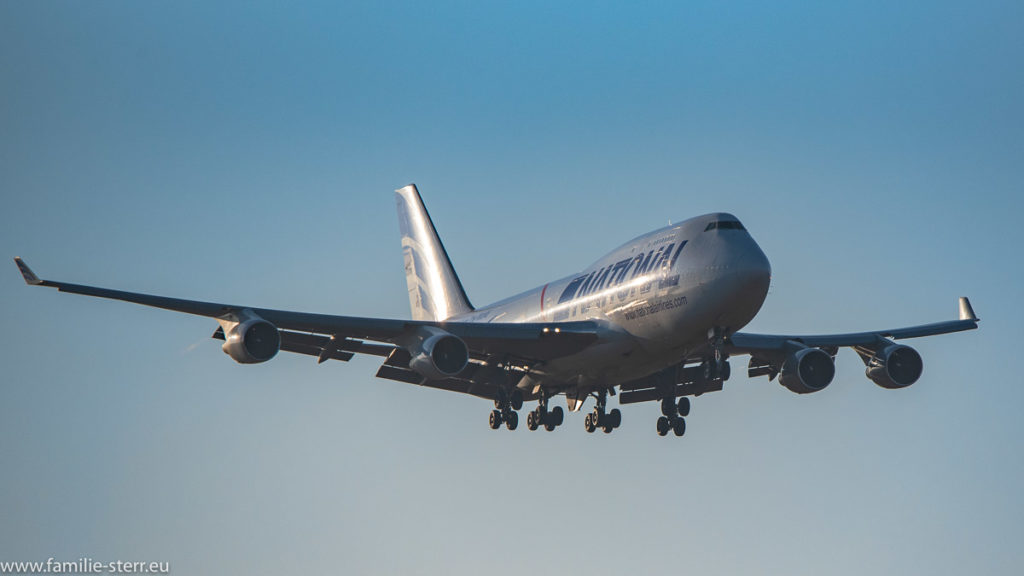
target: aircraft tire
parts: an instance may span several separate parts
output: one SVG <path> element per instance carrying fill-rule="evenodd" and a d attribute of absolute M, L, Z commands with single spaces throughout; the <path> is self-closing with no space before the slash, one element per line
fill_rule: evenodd
<path fill-rule="evenodd" d="M 609 413 L 610 424 L 612 428 L 616 428 L 620 427 L 621 423 L 621 410 L 617 409 L 612 409 Z"/>
<path fill-rule="evenodd" d="M 671 423 L 667 417 L 663 416 L 658 418 L 657 423 L 657 431 L 659 436 L 665 436 L 668 432 L 671 427 Z"/>
<path fill-rule="evenodd" d="M 597 426 L 594 420 L 594 414 L 588 413 L 585 418 L 584 425 L 586 432 L 591 433 L 595 431 Z"/>
<path fill-rule="evenodd" d="M 490 428 L 493 430 L 497 430 L 501 426 L 502 422 L 502 417 L 501 412 L 497 410 L 493 410 L 490 414 L 489 421 Z"/>
<path fill-rule="evenodd" d="M 685 433 L 686 427 L 685 418 L 679 418 L 672 423 L 672 427 L 674 434 L 678 437 L 682 437 Z"/>
<path fill-rule="evenodd" d="M 557 406 L 550 411 L 551 416 L 553 420 L 554 426 L 559 426 L 563 423 L 564 419 L 564 412 L 561 406 Z"/>
<path fill-rule="evenodd" d="M 688 416 L 690 413 L 691 406 L 689 397 L 681 397 L 678 402 L 678 412 L 679 416 L 684 417 Z"/>
<path fill-rule="evenodd" d="M 537 419 L 538 413 L 531 411 L 527 416 L 527 428 L 532 431 L 535 431 L 538 427 L 538 417 Z"/>
<path fill-rule="evenodd" d="M 511 431 L 516 429 L 518 425 L 518 414 L 515 412 L 511 412 L 506 416 L 504 418 L 507 429 Z"/>
<path fill-rule="evenodd" d="M 671 398 L 667 397 L 662 399 L 661 406 L 661 410 L 663 415 L 669 418 L 675 415 L 676 409 L 675 398 L 673 397 Z"/>

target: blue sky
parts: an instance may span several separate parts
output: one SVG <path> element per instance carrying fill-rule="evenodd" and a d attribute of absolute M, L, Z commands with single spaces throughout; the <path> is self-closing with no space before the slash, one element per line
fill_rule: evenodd
<path fill-rule="evenodd" d="M 168 561 L 178 573 L 618 573 L 907 574 L 1017 573 L 1024 569 L 1024 469 L 1019 421 L 1024 389 L 1014 359 L 1019 352 L 1024 140 L 1024 10 L 1019 2 L 657 3 L 263 3 L 0 3 L 0 193 L 3 201 L 0 252 L 24 257 L 43 277 L 176 296 L 339 314 L 408 317 L 392 189 L 416 181 L 474 304 L 483 304 L 570 273 L 637 234 L 706 211 L 729 211 L 740 217 L 773 262 L 773 288 L 751 331 L 806 333 L 884 328 L 954 318 L 957 296 L 970 295 L 983 324 L 979 331 L 916 341 L 926 365 L 921 382 L 903 391 L 885 391 L 868 382 L 854 353 L 840 353 L 835 382 L 822 393 L 798 397 L 775 383 L 744 377 L 740 359 L 725 391 L 695 399 L 685 439 L 656 437 L 654 405 L 629 406 L 617 433 L 591 437 L 576 414 L 557 433 L 489 431 L 486 401 L 375 379 L 372 358 L 324 364 L 284 354 L 261 366 L 235 365 L 208 336 L 216 326 L 210 320 L 25 287 L 12 262 L 0 279 L 0 560 L 75 559 Z"/>

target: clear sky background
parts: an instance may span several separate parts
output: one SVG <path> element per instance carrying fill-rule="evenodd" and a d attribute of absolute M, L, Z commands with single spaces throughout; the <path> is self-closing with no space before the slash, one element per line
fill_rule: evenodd
<path fill-rule="evenodd" d="M 175 573 L 514 574 L 1011 574 L 1024 572 L 1024 446 L 1020 428 L 1024 389 L 1020 373 L 1024 133 L 1024 4 L 1010 2 L 511 3 L 0 2 L 0 255 L 24 257 L 42 277 L 183 297 L 316 312 L 405 318 L 408 312 L 392 190 L 417 182 L 473 302 L 480 305 L 571 273 L 638 233 L 708 211 L 738 215 L 773 262 L 773 288 L 751 331 L 801 333 L 876 329 L 956 318 L 956 297 L 969 294 L 982 321 L 979 331 L 915 341 L 926 363 L 922 380 L 908 389 L 887 392 L 867 380 L 855 354 L 841 351 L 833 384 L 822 392 L 801 397 L 763 379 L 746 379 L 740 358 L 724 391 L 697 398 L 684 439 L 655 435 L 656 404 L 629 406 L 616 433 L 587 435 L 579 413 L 554 433 L 487 429 L 488 401 L 375 379 L 376 359 L 326 363 L 284 353 L 265 365 L 241 367 L 222 354 L 208 319 L 26 287 L 9 259 L 0 283 L 0 560 L 167 560 Z"/>

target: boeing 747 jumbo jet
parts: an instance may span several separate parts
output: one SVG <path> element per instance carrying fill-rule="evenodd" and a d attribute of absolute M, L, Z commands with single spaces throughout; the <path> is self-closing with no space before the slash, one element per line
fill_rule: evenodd
<path fill-rule="evenodd" d="M 27 284 L 54 287 L 60 291 L 119 300 L 212 318 L 220 325 L 212 337 L 223 341 L 222 350 L 240 364 L 270 361 L 280 350 L 316 357 L 320 363 L 330 360 L 347 361 L 359 352 L 384 358 L 377 377 L 428 387 L 469 394 L 493 401 L 489 427 L 517 429 L 519 411 L 527 401 L 538 403 L 527 415 L 527 428 L 553 430 L 564 422 L 561 406 L 550 407 L 551 399 L 564 394 L 569 410 L 578 412 L 588 397 L 595 398 L 594 408 L 584 419 L 585 430 L 611 432 L 621 425 L 620 409 L 608 409 L 608 397 L 618 395 L 619 405 L 655 400 L 662 404 L 656 428 L 659 435 L 684 435 L 691 397 L 722 389 L 731 374 L 729 357 L 748 355 L 748 377 L 767 376 L 796 394 L 816 393 L 828 387 L 835 373 L 834 359 L 839 347 L 852 347 L 864 362 L 867 377 L 882 388 L 899 389 L 915 383 L 922 373 L 922 358 L 913 348 L 892 341 L 976 329 L 978 321 L 967 298 L 959 299 L 959 319 L 905 328 L 832 335 L 766 335 L 738 332 L 755 317 L 767 295 L 772 274 L 767 257 L 735 216 L 715 212 L 662 228 L 629 241 L 581 271 L 480 309 L 472 306 L 414 184 L 395 191 L 412 320 L 366 318 L 282 311 L 248 306 L 185 300 L 39 279 L 20 258 L 14 258 Z"/>

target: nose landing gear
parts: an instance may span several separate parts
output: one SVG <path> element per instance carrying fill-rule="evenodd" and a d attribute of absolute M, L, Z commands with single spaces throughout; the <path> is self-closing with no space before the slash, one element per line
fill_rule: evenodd
<path fill-rule="evenodd" d="M 723 352 L 724 341 L 722 336 L 724 329 L 714 328 L 708 333 L 710 353 L 703 360 L 699 368 L 684 382 L 702 384 L 717 383 L 718 387 L 713 389 L 721 390 L 721 384 L 730 378 L 731 370 L 727 354 Z M 663 395 L 661 408 L 662 416 L 658 418 L 656 428 L 659 436 L 666 436 L 670 430 L 678 437 L 684 436 L 686 429 L 685 419 L 690 413 L 690 399 L 685 395 L 676 400 L 677 388 L 672 380 L 671 385 L 658 387 L 659 393 Z M 684 373 L 695 369 L 684 368 Z M 699 395 L 701 391 L 694 392 Z"/>

